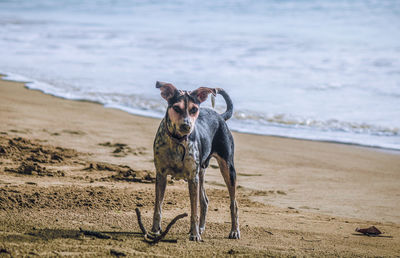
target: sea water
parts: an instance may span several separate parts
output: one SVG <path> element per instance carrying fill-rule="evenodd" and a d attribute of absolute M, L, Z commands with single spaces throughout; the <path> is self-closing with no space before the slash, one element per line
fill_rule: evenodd
<path fill-rule="evenodd" d="M 232 130 L 250 133 L 359 144 L 400 150 L 400 0 L 341 0 L 333 1 L 315 0 L 281 1 L 241 0 L 165 1 L 159 0 L 145 1 L 99 0 L 95 1 L 61 0 L 57 1 L 45 0 L 25 1 L 1 0 L 0 5 L 0 73 L 6 74 L 8 79 L 27 81 L 29 87 L 64 98 L 92 100 L 136 114 L 161 118 L 165 112 L 165 103 L 155 86 L 156 80 L 170 82 L 182 89 L 192 90 L 200 86 L 225 88 L 233 100 L 235 108 L 234 117 L 228 122 Z M 218 96 L 216 109 L 221 113 L 225 108 L 223 99 Z"/>

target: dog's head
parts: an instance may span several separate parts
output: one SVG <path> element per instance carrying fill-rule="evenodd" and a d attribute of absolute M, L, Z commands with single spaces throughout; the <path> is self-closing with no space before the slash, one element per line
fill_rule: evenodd
<path fill-rule="evenodd" d="M 184 136 L 188 135 L 193 131 L 196 120 L 198 118 L 199 112 L 200 104 L 205 101 L 210 93 L 216 96 L 216 90 L 212 88 L 202 87 L 190 92 L 186 91 L 179 90 L 173 85 L 169 83 L 161 82 L 157 82 L 155 87 L 161 89 L 161 95 L 168 103 L 167 115 L 170 125 L 173 129 L 172 133 L 176 134 L 179 136 Z"/>

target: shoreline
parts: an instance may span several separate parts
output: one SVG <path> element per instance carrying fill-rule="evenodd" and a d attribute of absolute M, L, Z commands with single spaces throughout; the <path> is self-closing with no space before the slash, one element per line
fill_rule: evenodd
<path fill-rule="evenodd" d="M 374 150 L 386 152 L 398 155 L 400 155 L 400 149 L 370 145 L 364 145 L 359 143 L 347 142 L 335 140 L 326 140 L 310 139 L 290 136 L 278 135 L 262 133 L 246 132 L 240 131 L 233 129 L 230 130 L 233 132 L 250 135 L 261 136 L 274 137 L 279 138 L 290 139 L 306 141 L 327 143 L 340 144 L 359 147 L 366 148 Z M 20 83 L 24 84 L 24 87 L 29 90 L 35 90 L 47 95 L 66 100 L 68 100 L 98 104 L 106 108 L 115 109 L 120 111 L 125 112 L 131 115 L 136 116 L 153 119 L 162 119 L 156 116 L 140 114 L 140 112 L 136 113 L 127 111 L 123 108 L 113 107 L 99 101 L 94 100 L 82 99 L 77 99 L 69 98 L 58 95 L 44 92 L 44 90 L 31 88 L 25 84 L 32 83 L 28 81 L 22 81 L 11 79 L 4 79 L 9 75 L 0 73 L 0 80 L 12 82 Z"/>
<path fill-rule="evenodd" d="M 96 103 L 64 99 L 26 88 L 23 83 L 0 80 L 0 145 L 6 151 L 0 151 L 0 247 L 14 254 L 27 254 L 39 245 L 34 253 L 49 255 L 54 250 L 70 250 L 74 254 L 106 255 L 109 249 L 103 240 L 71 238 L 53 238 L 45 232 L 57 232 L 64 237 L 82 226 L 92 230 L 135 232 L 139 230 L 135 223 L 134 210 L 136 206 L 141 208 L 145 225 L 150 225 L 154 196 L 152 144 L 160 120 L 131 114 Z M 221 256 L 234 252 L 245 255 L 300 256 L 345 256 L 394 255 L 400 251 L 398 241 L 400 234 L 400 208 L 397 204 L 400 193 L 399 155 L 364 147 L 279 137 L 263 136 L 233 132 L 236 148 L 235 159 L 238 181 L 238 197 L 242 240 L 232 241 L 225 238 L 229 231 L 229 207 L 226 188 L 215 161 L 212 160 L 206 174 L 206 187 L 210 202 L 205 241 L 201 245 L 187 241 L 188 219 L 179 221 L 173 229 L 172 237 L 180 239 L 177 244 L 162 243 L 148 248 L 139 238 L 123 237 L 121 241 L 109 240 L 109 246 L 118 246 L 128 255 L 190 255 Z M 187 185 L 184 181 L 173 181 L 167 187 L 167 194 L 164 206 L 165 223 L 182 212 L 189 212 Z M 375 225 L 394 240 L 353 235 L 355 227 L 365 227 Z M 70 247 L 70 240 L 85 244 L 77 250 Z M 37 165 L 28 166 L 33 160 Z"/>

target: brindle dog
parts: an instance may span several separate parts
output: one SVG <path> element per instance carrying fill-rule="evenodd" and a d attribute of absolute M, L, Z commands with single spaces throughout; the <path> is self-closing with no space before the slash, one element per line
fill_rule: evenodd
<path fill-rule="evenodd" d="M 208 200 L 204 186 L 205 170 L 208 166 L 211 157 L 216 157 L 221 172 L 229 191 L 232 228 L 228 238 L 235 239 L 240 238 L 237 203 L 235 199 L 236 183 L 236 174 L 234 166 L 234 145 L 233 138 L 225 121 L 232 117 L 233 107 L 231 99 L 223 89 L 201 87 L 192 92 L 179 90 L 170 83 L 157 82 L 155 87 L 161 89 L 161 96 L 168 102 L 168 106 L 165 117 L 161 122 L 154 141 L 154 161 L 156 169 L 156 193 L 152 232 L 158 235 L 161 231 L 161 213 L 168 174 L 177 179 L 184 179 L 188 182 L 191 207 L 190 240 L 195 241 L 201 241 L 201 235 L 205 229 L 206 214 L 208 207 Z M 219 94 L 223 96 L 227 105 L 227 109 L 222 115 L 209 108 L 200 108 L 200 104 L 205 101 L 210 93 L 214 95 Z M 200 205 L 200 220 L 198 209 Z"/>

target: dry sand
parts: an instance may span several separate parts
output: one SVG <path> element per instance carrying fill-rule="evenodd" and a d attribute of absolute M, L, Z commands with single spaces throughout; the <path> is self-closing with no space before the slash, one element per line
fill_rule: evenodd
<path fill-rule="evenodd" d="M 173 227 L 166 239 L 178 239 L 177 243 L 162 242 L 152 246 L 143 242 L 139 232 L 134 209 L 140 206 L 146 227 L 150 227 L 154 195 L 154 167 L 152 161 L 152 142 L 160 120 L 130 115 L 119 110 L 107 109 L 96 103 L 66 100 L 25 89 L 22 83 L 0 81 L 0 255 L 54 256 L 58 255 L 87 256 L 125 255 L 218 256 L 238 255 L 255 256 L 393 256 L 400 255 L 400 154 L 348 145 L 233 133 L 237 147 L 235 160 L 238 173 L 238 197 L 242 238 L 238 240 L 227 240 L 230 226 L 228 195 L 214 161 L 207 171 L 206 184 L 210 205 L 203 243 L 188 242 L 189 218 L 182 219 Z M 164 225 L 177 214 L 190 211 L 186 182 L 181 181 L 169 181 L 164 206 Z M 375 225 L 389 237 L 371 237 L 356 235 L 354 228 Z M 84 235 L 78 228 L 104 232 L 112 238 L 105 239 Z"/>

